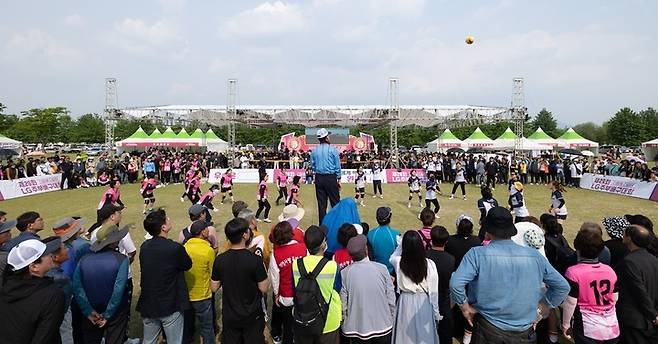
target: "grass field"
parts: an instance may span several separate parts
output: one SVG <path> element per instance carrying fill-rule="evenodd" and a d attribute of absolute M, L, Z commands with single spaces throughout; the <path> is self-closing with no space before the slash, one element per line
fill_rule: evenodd
<path fill-rule="evenodd" d="M 585 221 L 600 222 L 604 216 L 640 213 L 651 217 L 654 222 L 658 221 L 658 203 L 644 200 L 584 190 L 569 189 L 565 194 L 569 216 L 565 224 L 565 235 L 571 242 L 580 225 Z M 87 219 L 87 226 L 94 222 L 96 216 L 95 209 L 105 188 L 93 188 L 54 192 L 0 202 L 0 210 L 7 212 L 9 218 L 14 218 L 24 211 L 33 210 L 39 212 L 45 221 L 47 229 L 59 219 L 68 216 L 81 216 Z M 403 231 L 419 228 L 417 200 L 412 202 L 415 206 L 410 209 L 407 208 L 408 189 L 405 184 L 384 184 L 384 199 L 374 198 L 368 193 L 365 207 L 359 207 L 362 221 L 370 223 L 371 228 L 376 226 L 375 211 L 379 206 L 390 206 L 393 211 L 392 226 Z M 169 236 L 176 239 L 179 231 L 189 223 L 187 212 L 190 202 L 181 203 L 179 199 L 183 189 L 182 185 L 170 185 L 155 191 L 157 199 L 156 205 L 165 209 L 172 221 L 174 229 Z M 455 230 L 455 220 L 460 213 L 465 213 L 477 219 L 478 213 L 476 202 L 479 197 L 479 189 L 472 185 L 467 185 L 467 200 L 463 201 L 460 196 L 450 201 L 447 196 L 440 196 L 439 201 L 441 205 L 440 218 L 437 223 L 445 226 L 452 234 Z M 122 185 L 121 198 L 127 207 L 123 212 L 123 224 L 136 224 L 130 234 L 138 247 L 143 241 L 145 232 L 142 228 L 143 204 L 138 185 Z M 545 185 L 527 185 L 524 195 L 531 214 L 538 217 L 549 208 L 550 200 L 550 192 Z M 317 207 L 314 195 L 314 186 L 304 185 L 301 192 L 301 197 L 307 213 L 300 223 L 303 228 L 317 223 Z M 236 200 L 244 200 L 255 210 L 257 206 L 256 197 L 256 184 L 237 184 L 234 191 Z M 231 202 L 219 206 L 219 198 L 214 203 L 221 211 L 213 215 L 220 238 L 224 241 L 223 226 L 231 216 L 230 212 Z M 138 313 L 133 310 L 130 329 L 132 337 L 140 337 L 142 331 L 141 320 Z M 133 265 L 135 289 L 133 308 L 139 295 L 139 262 L 137 258 Z M 507 203 L 507 188 L 503 185 L 495 190 L 494 195 L 502 205 Z M 270 217 L 274 221 L 284 206 L 274 206 L 275 195 L 270 191 L 270 201 L 273 205 Z M 341 197 L 353 197 L 353 184 L 344 184 Z M 441 184 L 444 193 L 449 195 L 451 185 Z M 261 223 L 261 231 L 268 233 L 271 226 Z M 52 235 L 52 231 L 48 229 L 42 233 L 42 237 Z M 203 191 L 207 189 L 210 185 L 204 184 Z"/>

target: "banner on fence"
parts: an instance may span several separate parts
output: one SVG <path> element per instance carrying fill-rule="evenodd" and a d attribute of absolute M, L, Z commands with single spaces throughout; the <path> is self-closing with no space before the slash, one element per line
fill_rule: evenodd
<path fill-rule="evenodd" d="M 235 174 L 234 179 L 233 178 L 234 183 L 259 183 L 259 178 L 258 169 L 232 169 Z M 357 169 L 341 169 L 341 183 L 354 183 L 357 173 Z M 211 169 L 209 174 L 208 183 L 214 184 L 220 182 L 222 176 L 226 169 Z M 305 177 L 305 170 L 301 169 L 286 169 L 285 172 L 290 180 L 297 175 L 301 176 L 303 182 Z M 281 174 L 281 169 L 267 169 L 266 172 L 269 176 L 269 183 L 276 183 L 276 177 Z M 364 169 L 367 183 L 372 183 L 372 173 L 370 169 Z M 421 179 L 424 174 L 421 170 L 417 170 Z M 386 177 L 381 183 L 386 183 Z M 388 173 L 383 176 L 387 177 Z"/>
<path fill-rule="evenodd" d="M 256 184 L 260 182 L 259 177 L 258 169 L 233 169 L 232 171 L 234 174 L 233 183 L 252 183 Z M 209 174 L 208 183 L 215 184 L 220 183 L 222 175 L 226 172 L 226 169 L 211 169 Z M 272 177 L 272 169 L 265 171 Z M 272 179 L 270 177 L 270 182 Z"/>
<path fill-rule="evenodd" d="M 4 180 L 0 181 L 0 201 L 10 199 L 48 192 L 53 191 L 60 190 L 61 174 L 49 175 L 37 176 L 12 180 Z"/>
<path fill-rule="evenodd" d="M 411 175 L 411 171 L 414 171 L 414 169 L 386 169 L 386 178 L 388 183 L 407 183 L 409 178 Z M 417 175 L 421 181 L 426 181 L 425 169 L 415 169 Z"/>
<path fill-rule="evenodd" d="M 616 176 L 596 175 L 595 174 L 585 173 L 581 180 L 581 187 L 586 189 L 633 197 L 644 199 L 658 201 L 658 198 L 655 191 L 658 186 L 658 183 L 654 182 L 644 182 L 639 180 Z"/>

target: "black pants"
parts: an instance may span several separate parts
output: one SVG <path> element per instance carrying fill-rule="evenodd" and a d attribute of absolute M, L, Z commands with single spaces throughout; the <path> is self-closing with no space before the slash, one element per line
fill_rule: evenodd
<path fill-rule="evenodd" d="M 617 338 L 609 340 L 597 340 L 586 337 L 583 334 L 579 333 L 574 333 L 573 336 L 575 343 L 576 344 L 614 344 L 619 343 L 619 338 Z M 634 341 L 631 343 L 641 343 L 643 342 Z M 658 338 L 657 338 L 651 343 L 655 343 Z"/>
<path fill-rule="evenodd" d="M 458 186 L 460 187 L 462 192 L 462 196 L 464 196 L 466 195 L 465 190 L 465 182 L 455 182 L 453 186 L 451 194 L 454 195 L 456 191 Z"/>
<path fill-rule="evenodd" d="M 286 202 L 288 196 L 287 187 L 279 187 L 278 192 L 278 196 L 276 200 L 276 205 L 279 205 L 280 200 L 283 199 L 285 203 L 285 200 Z"/>
<path fill-rule="evenodd" d="M 272 309 L 271 332 L 272 337 L 280 337 L 283 344 L 293 344 L 293 329 L 294 321 L 292 313 L 293 306 L 278 306 L 273 302 Z"/>
<path fill-rule="evenodd" d="M 382 188 L 382 184 L 381 180 L 373 180 L 373 188 L 375 196 L 379 191 L 380 196 L 381 195 L 383 195 Z"/>
<path fill-rule="evenodd" d="M 578 188 L 582 187 L 580 186 L 580 182 L 581 178 L 579 177 L 574 177 L 576 178 L 572 178 L 573 186 L 577 188 Z"/>
<path fill-rule="evenodd" d="M 368 340 L 364 340 L 356 338 L 349 338 L 349 343 L 352 344 L 390 344 L 392 339 L 392 335 L 390 332 L 389 334 L 382 336 L 369 339 Z M 448 340 L 446 343 L 450 343 Z"/>
<path fill-rule="evenodd" d="M 650 344 L 658 343 L 658 331 L 655 327 L 651 329 L 647 330 L 638 329 L 629 327 L 620 327 L 620 335 L 621 333 L 619 344 Z"/>
<path fill-rule="evenodd" d="M 200 199 L 200 196 L 198 192 L 192 193 L 193 192 L 188 192 L 187 195 L 188 199 L 194 204 L 198 203 Z"/>
<path fill-rule="evenodd" d="M 487 177 L 486 185 L 488 188 L 491 184 L 494 189 L 495 189 L 496 183 L 496 176 L 494 175 L 487 175 L 486 177 Z"/>
<path fill-rule="evenodd" d="M 523 173 L 521 174 L 520 175 L 521 179 L 521 183 L 525 185 L 526 184 L 528 183 L 528 175 L 527 173 Z"/>
<path fill-rule="evenodd" d="M 243 324 L 245 326 L 237 327 L 228 326 L 226 323 L 223 323 L 221 338 L 221 344 L 264 344 L 265 341 L 263 333 L 264 329 L 264 320 L 262 316 L 254 321 Z"/>
<path fill-rule="evenodd" d="M 318 212 L 319 224 L 321 224 L 326 214 L 327 202 L 328 200 L 333 208 L 340 200 L 340 192 L 335 174 L 317 174 L 315 178 L 315 184 L 316 198 L 318 206 Z"/>
<path fill-rule="evenodd" d="M 67 188 L 71 188 L 72 187 L 71 182 L 71 174 L 69 173 L 63 173 L 61 177 L 60 189 L 63 189 L 65 181 L 67 181 Z"/>
<path fill-rule="evenodd" d="M 436 214 L 439 212 L 440 208 L 440 206 L 438 201 L 435 197 L 435 199 L 425 199 L 426 208 L 431 209 L 431 205 L 434 205 L 435 209 L 434 208 L 434 213 Z"/>
<path fill-rule="evenodd" d="M 531 172 L 531 183 L 539 183 L 540 181 L 539 173 L 537 172 Z"/>
<path fill-rule="evenodd" d="M 123 344 L 125 341 L 125 337 L 128 325 L 128 321 L 129 305 L 125 302 L 118 310 L 112 318 L 108 320 L 106 325 L 102 328 L 100 328 L 92 323 L 86 318 L 82 319 L 82 338 L 84 344 L 100 344 L 104 336 L 105 338 L 105 344 Z"/>
<path fill-rule="evenodd" d="M 472 344 L 525 344 L 536 343 L 536 337 L 533 329 L 531 328 L 525 331 L 518 332 L 504 331 L 497 328 L 486 320 L 481 316 L 477 315 L 476 318 L 472 339 Z"/>
<path fill-rule="evenodd" d="M 452 315 L 450 311 L 449 304 L 442 311 L 443 319 L 439 323 L 438 327 L 439 343 L 452 343 L 453 323 Z"/>
<path fill-rule="evenodd" d="M 258 218 L 263 210 L 264 210 L 264 218 L 269 218 L 269 212 L 271 208 L 271 206 L 268 200 L 266 199 L 264 200 L 259 200 L 258 203 L 259 208 L 258 209 L 255 216 Z"/>
<path fill-rule="evenodd" d="M 339 342 L 340 337 L 339 330 L 335 330 L 335 331 L 317 336 L 306 336 L 295 334 L 295 344 L 334 344 Z"/>

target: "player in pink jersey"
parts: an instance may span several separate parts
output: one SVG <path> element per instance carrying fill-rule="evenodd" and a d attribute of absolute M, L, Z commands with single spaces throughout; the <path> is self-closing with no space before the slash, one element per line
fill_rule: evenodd
<path fill-rule="evenodd" d="M 226 171 L 221 178 L 220 182 L 221 186 L 222 200 L 221 198 L 220 204 L 223 204 L 226 197 L 226 196 L 227 191 L 231 199 L 231 202 L 234 202 L 233 192 L 232 194 L 233 179 L 235 175 L 230 168 L 226 170 Z"/>
<path fill-rule="evenodd" d="M 155 198 L 154 191 L 157 186 L 157 182 L 155 178 L 153 173 L 148 173 L 147 175 L 141 183 L 140 192 L 144 200 L 144 207 L 143 214 L 147 214 L 147 210 L 152 212 L 155 202 Z"/>
<path fill-rule="evenodd" d="M 286 200 L 286 205 L 293 204 L 297 205 L 299 207 L 303 207 L 301 200 L 300 201 L 299 196 L 301 185 L 301 176 L 294 176 L 293 179 L 291 189 L 289 194 Z"/>
<path fill-rule="evenodd" d="M 269 223 L 272 221 L 269 218 L 269 213 L 271 206 L 267 198 L 267 187 L 268 175 L 264 174 L 259 184 L 257 195 L 258 209 L 256 213 L 256 218 L 258 222 L 263 221 Z M 264 220 L 259 218 L 262 211 L 264 211 Z"/>
<path fill-rule="evenodd" d="M 192 169 L 190 169 L 186 172 L 183 183 L 184 185 L 184 191 L 180 199 L 181 202 L 184 202 L 185 198 L 188 194 L 189 185 L 191 181 L 195 176 L 196 175 L 196 171 Z"/>
<path fill-rule="evenodd" d="M 115 203 L 124 206 L 124 205 L 120 198 L 120 190 L 121 184 L 118 179 L 113 179 L 109 181 L 109 187 L 104 193 L 100 202 L 97 208 L 97 213 L 99 213 L 100 209 L 107 204 L 111 204 Z M 100 215 L 97 214 L 98 218 L 97 222 L 100 222 Z"/>
<path fill-rule="evenodd" d="M 287 174 L 286 174 L 284 169 L 281 169 L 278 176 L 276 177 L 276 181 L 278 189 L 278 196 L 275 203 L 278 206 L 281 199 L 282 199 L 287 202 L 288 196 L 288 192 L 287 188 L 288 180 Z"/>
<path fill-rule="evenodd" d="M 592 223 L 584 223 L 573 242 L 578 254 L 578 263 L 566 270 L 565 276 L 571 287 L 570 293 L 563 305 L 563 316 L 562 329 L 565 336 L 574 338 L 576 344 L 610 344 L 617 343 L 620 332 L 616 312 L 615 305 L 617 298 L 617 276 L 612 268 L 598 261 L 598 257 L 604 247 L 600 227 Z"/>
<path fill-rule="evenodd" d="M 186 195 L 188 199 L 193 203 L 191 204 L 196 204 L 200 199 L 201 174 L 201 171 L 196 171 L 193 178 L 189 180 L 188 185 L 186 189 Z"/>

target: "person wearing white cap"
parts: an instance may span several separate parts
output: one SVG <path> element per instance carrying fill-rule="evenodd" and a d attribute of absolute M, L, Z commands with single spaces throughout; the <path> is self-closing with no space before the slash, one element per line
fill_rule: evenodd
<path fill-rule="evenodd" d="M 0 337 L 2 342 L 13 343 L 59 343 L 61 339 L 59 329 L 65 314 L 65 296 L 63 291 L 55 285 L 52 279 L 44 278 L 45 274 L 54 267 L 52 254 L 61 247 L 61 240 L 52 241 L 47 244 L 35 239 L 28 239 L 15 246 L 9 253 L 7 260 L 12 273 L 8 273 L 0 295 Z"/>
<path fill-rule="evenodd" d="M 311 161 L 315 174 L 315 180 L 316 198 L 318 205 L 318 211 L 319 223 L 321 224 L 326 214 L 327 199 L 333 208 L 340 200 L 340 189 L 341 169 L 339 157 L 337 150 L 330 145 L 329 136 L 331 133 L 324 128 L 320 128 L 317 132 L 317 137 L 320 143 L 311 153 Z"/>

